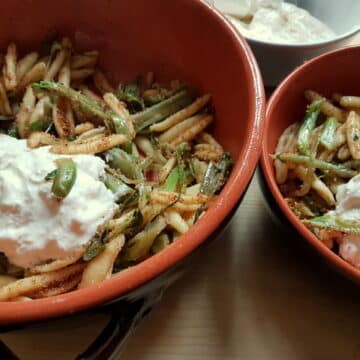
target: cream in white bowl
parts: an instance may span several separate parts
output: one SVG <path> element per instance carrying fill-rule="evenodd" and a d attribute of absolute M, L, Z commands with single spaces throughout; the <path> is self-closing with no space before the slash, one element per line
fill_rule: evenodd
<path fill-rule="evenodd" d="M 336 33 L 326 25 L 314 17 L 307 11 L 293 4 L 279 0 L 255 0 L 248 2 L 249 8 L 246 17 L 237 17 L 229 14 L 228 17 L 235 27 L 246 37 L 264 41 L 289 44 L 308 43 L 327 40 L 336 37 Z"/>
<path fill-rule="evenodd" d="M 360 31 L 360 0 L 288 0 L 286 1 L 308 11 L 310 15 L 324 24 L 336 34 L 328 39 L 313 41 L 307 41 L 294 43 L 255 39 L 255 37 L 244 34 L 238 26 L 235 26 L 247 39 L 258 61 L 263 77 L 266 86 L 276 86 L 282 80 L 295 68 L 300 65 L 305 61 L 326 52 L 353 44 L 355 35 Z M 213 4 L 226 15 L 236 19 L 237 20 L 242 19 L 249 22 L 257 8 L 258 3 L 266 4 L 275 4 L 283 1 L 278 0 L 213 0 Z"/>

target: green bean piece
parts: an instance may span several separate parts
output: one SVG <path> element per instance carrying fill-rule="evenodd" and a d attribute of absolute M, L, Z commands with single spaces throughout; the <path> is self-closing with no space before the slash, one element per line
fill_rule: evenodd
<path fill-rule="evenodd" d="M 358 220 L 351 220 L 343 219 L 339 216 L 338 216 L 333 213 L 327 213 L 325 215 L 311 219 L 303 220 L 304 224 L 312 226 L 312 227 L 332 229 L 347 233 L 360 233 L 360 225 Z"/>
<path fill-rule="evenodd" d="M 76 165 L 72 159 L 68 158 L 61 158 L 56 161 L 57 167 L 56 175 L 55 176 L 52 187 L 52 192 L 55 197 L 61 199 L 66 197 L 70 192 L 75 182 L 77 173 Z"/>
<path fill-rule="evenodd" d="M 227 153 L 223 153 L 218 163 L 210 162 L 205 173 L 203 183 L 200 191 L 207 195 L 214 195 L 220 192 L 220 191 L 226 182 L 230 174 L 233 162 L 231 156 L 231 154 L 226 152 Z"/>
<path fill-rule="evenodd" d="M 157 216 L 154 220 L 145 227 L 143 231 L 142 231 L 136 235 L 126 243 L 122 256 L 122 261 L 138 261 L 143 259 L 148 256 L 151 248 L 157 236 L 164 230 L 167 225 L 164 216 Z"/>
<path fill-rule="evenodd" d="M 334 117 L 329 117 L 325 122 L 323 131 L 320 137 L 320 144 L 324 147 L 329 150 L 332 150 L 336 145 L 336 141 L 335 136 L 338 125 L 338 120 Z"/>
<path fill-rule="evenodd" d="M 106 153 L 106 158 L 109 164 L 112 168 L 119 169 L 124 175 L 130 179 L 135 180 L 143 180 L 144 178 L 143 174 L 140 168 L 136 162 L 137 158 L 127 153 L 123 150 L 119 148 L 113 148 Z"/>
<path fill-rule="evenodd" d="M 356 171 L 352 170 L 345 166 L 341 164 L 337 165 L 317 159 L 307 156 L 303 155 L 289 154 L 277 154 L 276 158 L 284 162 L 288 162 L 296 164 L 300 164 L 314 167 L 326 173 L 330 173 L 338 176 L 344 178 L 350 178 L 356 175 L 357 173 Z"/>
<path fill-rule="evenodd" d="M 45 90 L 52 91 L 70 100 L 73 105 L 79 106 L 86 113 L 96 117 L 102 119 L 104 123 L 108 128 L 112 129 L 113 126 L 112 121 L 112 112 L 107 112 L 95 101 L 89 98 L 81 93 L 63 85 L 63 84 L 52 81 L 39 81 L 41 82 L 31 84 L 34 91 Z"/>
<path fill-rule="evenodd" d="M 187 183 L 188 183 L 192 180 L 192 176 L 190 171 L 186 168 L 183 166 L 177 166 L 171 171 L 166 180 L 162 188 L 164 191 L 173 192 L 178 192 L 182 193 L 186 189 Z"/>
<path fill-rule="evenodd" d="M 310 142 L 311 134 L 315 127 L 316 127 L 316 123 L 318 118 L 323 100 L 316 100 L 308 107 L 302 124 L 299 130 L 298 135 L 298 149 L 301 154 L 306 155 L 310 155 Z"/>
<path fill-rule="evenodd" d="M 167 178 L 163 186 L 163 190 L 170 192 L 180 191 L 179 190 L 179 181 L 181 176 L 179 172 L 184 171 L 178 167 L 175 167 L 170 173 Z"/>
<path fill-rule="evenodd" d="M 83 260 L 87 262 L 91 260 L 97 256 L 102 252 L 104 251 L 105 247 L 105 245 L 102 239 L 97 237 L 90 242 L 90 243 L 85 251 L 83 256 Z"/>
<path fill-rule="evenodd" d="M 151 253 L 154 254 L 158 253 L 159 252 L 164 249 L 164 248 L 170 244 L 170 239 L 167 233 L 161 233 L 155 240 L 151 248 Z"/>
<path fill-rule="evenodd" d="M 114 113 L 111 117 L 115 133 L 122 134 L 130 138 L 129 130 L 125 120 L 121 117 L 115 114 Z M 132 152 L 132 145 L 131 141 L 128 141 L 121 145 L 121 146 L 127 153 L 131 154 Z"/>
<path fill-rule="evenodd" d="M 190 104 L 193 100 L 193 98 L 188 90 L 182 90 L 177 93 L 169 98 L 157 104 L 131 116 L 136 132 L 138 133 L 142 130 L 155 123 L 160 121 L 173 114 Z"/>
<path fill-rule="evenodd" d="M 122 198 L 127 195 L 132 194 L 134 191 L 131 187 L 126 184 L 120 179 L 111 174 L 107 173 L 106 173 L 103 180 L 105 186 L 115 194 L 117 198 Z"/>

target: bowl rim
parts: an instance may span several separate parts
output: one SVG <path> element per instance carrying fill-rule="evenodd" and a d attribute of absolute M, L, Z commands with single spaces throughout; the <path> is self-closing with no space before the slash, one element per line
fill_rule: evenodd
<path fill-rule="evenodd" d="M 262 144 L 262 151 L 260 159 L 260 165 L 267 185 L 276 203 L 279 207 L 282 213 L 302 237 L 321 255 L 342 274 L 356 282 L 360 283 L 360 269 L 356 268 L 324 245 L 297 217 L 291 210 L 285 201 L 276 182 L 273 172 L 273 164 L 270 155 L 268 151 L 269 147 L 267 135 L 269 131 L 271 123 L 271 116 L 273 109 L 281 104 L 281 99 L 293 82 L 298 76 L 305 72 L 316 63 L 326 61 L 339 56 L 352 54 L 354 50 L 359 51 L 360 47 L 359 44 L 325 53 L 316 57 L 300 66 L 292 72 L 284 79 L 271 96 L 268 102 L 265 119 L 264 128 L 264 138 Z"/>
<path fill-rule="evenodd" d="M 0 302 L 0 325 L 7 325 L 31 322 L 70 314 L 90 308 L 114 299 L 128 293 L 163 273 L 193 251 L 211 235 L 236 205 L 245 191 L 255 170 L 260 155 L 263 130 L 263 123 L 265 115 L 265 93 L 261 75 L 253 53 L 245 40 L 225 17 L 204 0 L 181 0 L 190 4 L 214 19 L 230 39 L 239 57 L 244 59 L 245 74 L 247 89 L 249 93 L 249 122 L 243 148 L 239 154 L 230 178 L 228 182 L 212 206 L 194 227 L 193 227 L 176 242 L 172 244 L 162 251 L 137 265 L 119 273 L 112 278 L 101 283 L 87 288 L 75 290 L 65 294 L 26 302 Z"/>

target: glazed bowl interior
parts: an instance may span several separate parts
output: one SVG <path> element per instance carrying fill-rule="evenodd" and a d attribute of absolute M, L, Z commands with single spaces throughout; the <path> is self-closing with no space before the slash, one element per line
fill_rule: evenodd
<path fill-rule="evenodd" d="M 303 225 L 291 211 L 280 192 L 275 180 L 272 157 L 271 159 L 270 154 L 274 154 L 277 142 L 283 131 L 291 124 L 303 118 L 307 104 L 304 98 L 304 91 L 308 89 L 314 90 L 326 96 L 330 96 L 334 93 L 339 93 L 345 95 L 360 95 L 360 68 L 358 64 L 360 57 L 360 47 L 352 47 L 325 54 L 306 63 L 295 71 L 284 80 L 273 94 L 268 104 L 266 116 L 265 132 L 262 147 L 261 165 L 265 179 L 272 195 L 283 214 L 300 234 L 327 260 L 338 270 L 345 275 L 360 283 L 360 271 L 335 254 L 316 238 L 314 234 Z"/>
<path fill-rule="evenodd" d="M 35 2 L 20 1 L 2 1 L 1 6 L 3 20 L 0 35 L 0 45 L 3 50 L 11 40 L 19 44 L 21 52 L 38 47 L 49 32 L 56 30 L 59 34 L 69 36 L 78 50 L 96 49 L 100 51 L 101 67 L 115 85 L 121 80 L 129 80 L 149 71 L 154 71 L 158 81 L 178 79 L 188 82 L 200 92 L 211 93 L 216 111 L 216 121 L 212 130 L 223 146 L 233 154 L 235 165 L 228 183 L 210 210 L 188 233 L 160 253 L 104 282 L 100 285 L 49 298 L 23 303 L 0 303 L 0 324 L 22 322 L 63 315 L 88 308 L 125 294 L 157 276 L 182 259 L 209 237 L 237 204 L 244 192 L 253 174 L 260 152 L 264 103 L 262 82 L 254 59 L 246 43 L 220 14 L 211 8 L 205 1 L 183 0 L 164 1 L 160 0 L 145 1 L 141 0 L 117 1 L 113 0 L 99 1 L 86 0 L 54 2 L 39 0 Z"/>

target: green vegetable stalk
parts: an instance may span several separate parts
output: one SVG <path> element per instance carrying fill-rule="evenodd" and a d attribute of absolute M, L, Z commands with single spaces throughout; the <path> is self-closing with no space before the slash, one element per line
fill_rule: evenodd
<path fill-rule="evenodd" d="M 301 154 L 306 155 L 310 155 L 310 142 L 311 134 L 315 127 L 316 127 L 316 123 L 318 118 L 323 100 L 315 100 L 308 108 L 302 124 L 299 130 L 298 135 L 298 149 Z"/>
<path fill-rule="evenodd" d="M 328 228 L 336 230 L 347 233 L 360 233 L 360 226 L 359 221 L 353 220 L 355 221 L 347 220 L 343 219 L 336 215 L 332 213 L 328 213 L 324 215 L 319 217 L 317 217 L 312 219 L 304 220 L 304 224 L 309 225 L 313 227 L 324 228 Z"/>
<path fill-rule="evenodd" d="M 53 91 L 58 94 L 65 97 L 75 104 L 80 106 L 84 111 L 92 115 L 105 120 L 109 120 L 109 116 L 97 102 L 89 98 L 81 93 L 76 91 L 71 88 L 64 86 L 63 84 L 52 81 L 40 81 L 40 82 L 32 84 L 32 88 L 36 91 L 40 90 L 44 90 Z"/>
<path fill-rule="evenodd" d="M 112 122 L 115 133 L 122 134 L 130 138 L 130 134 L 125 120 L 121 117 L 115 114 L 114 113 L 111 117 Z M 127 153 L 131 154 L 132 152 L 132 145 L 131 141 L 127 141 L 121 146 Z"/>
<path fill-rule="evenodd" d="M 329 173 L 341 177 L 346 178 L 350 178 L 356 175 L 357 173 L 356 171 L 352 170 L 347 167 L 343 165 L 337 165 L 317 159 L 315 159 L 309 156 L 300 155 L 292 154 L 279 154 L 275 157 L 283 162 L 287 162 L 309 166 L 312 166 L 326 173 Z"/>
<path fill-rule="evenodd" d="M 163 186 L 163 190 L 171 192 L 181 191 L 180 186 L 180 181 L 184 176 L 184 175 L 180 173 L 184 171 L 182 168 L 176 167 L 170 172 L 170 173 L 167 178 L 164 185 Z"/>
<path fill-rule="evenodd" d="M 169 98 L 141 112 L 132 115 L 132 120 L 134 124 L 137 133 L 151 125 L 164 119 L 180 110 L 191 103 L 194 100 L 190 93 L 186 90 L 182 90 L 177 93 Z"/>

